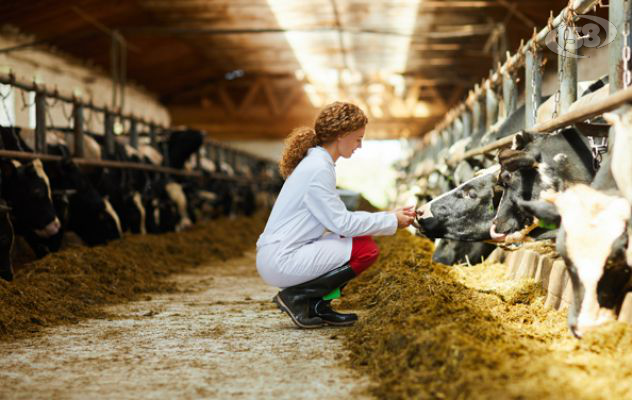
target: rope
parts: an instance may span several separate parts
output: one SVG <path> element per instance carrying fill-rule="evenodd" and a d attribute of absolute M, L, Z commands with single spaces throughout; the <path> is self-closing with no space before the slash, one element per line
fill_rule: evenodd
<path fill-rule="evenodd" d="M 11 120 L 11 116 L 9 112 L 9 109 L 7 105 L 7 99 L 10 97 L 11 91 L 15 89 L 10 85 L 8 92 L 5 97 L 2 93 L 0 89 L 0 97 L 2 101 L 3 108 L 8 121 L 11 133 L 16 142 L 17 147 L 20 151 L 24 151 L 21 145 L 19 137 L 15 129 L 15 123 Z"/>
<path fill-rule="evenodd" d="M 26 91 L 27 90 L 19 90 L 22 104 L 21 109 L 22 110 L 29 108 L 35 105 L 35 101 L 34 99 L 32 103 L 27 102 L 24 96 Z"/>
<path fill-rule="evenodd" d="M 61 105 L 62 114 L 68 123 L 68 127 L 70 127 L 73 120 L 72 104 L 71 106 L 71 110 L 68 114 L 66 111 L 66 107 L 64 106 L 65 102 L 62 102 Z"/>

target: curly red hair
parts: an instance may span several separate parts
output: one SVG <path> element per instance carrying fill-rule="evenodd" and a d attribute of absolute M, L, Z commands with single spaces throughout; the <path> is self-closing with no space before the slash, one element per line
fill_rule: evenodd
<path fill-rule="evenodd" d="M 362 110 L 354 104 L 342 102 L 334 102 L 324 107 L 320 112 L 315 121 L 314 128 L 306 127 L 295 128 L 285 140 L 283 152 L 279 165 L 281 175 L 286 179 L 306 155 L 309 148 L 320 145 L 330 143 L 339 137 L 364 127 L 368 123 L 368 119 Z"/>

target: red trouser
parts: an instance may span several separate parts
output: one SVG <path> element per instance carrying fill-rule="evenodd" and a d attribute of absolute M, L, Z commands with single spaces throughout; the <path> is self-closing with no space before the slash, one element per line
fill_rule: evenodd
<path fill-rule="evenodd" d="M 358 275 L 365 270 L 376 261 L 379 255 L 379 248 L 373 240 L 371 236 L 360 236 L 352 238 L 352 249 L 350 261 L 350 266 L 357 276 Z"/>

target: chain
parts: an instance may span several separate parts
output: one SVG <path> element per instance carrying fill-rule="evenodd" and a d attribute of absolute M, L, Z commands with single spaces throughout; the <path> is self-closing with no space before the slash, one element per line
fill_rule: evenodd
<path fill-rule="evenodd" d="M 627 20 L 624 25 L 623 35 L 624 45 L 622 50 L 623 72 L 623 88 L 627 88 L 632 82 L 632 74 L 630 70 L 629 64 L 631 57 L 632 53 L 629 42 L 630 30 L 630 24 Z"/>
<path fill-rule="evenodd" d="M 588 136 L 589 143 L 591 147 L 591 151 L 593 158 L 593 170 L 596 172 L 599 168 L 601 164 L 603 154 L 607 153 L 608 149 L 608 136 L 600 137 L 598 144 L 593 136 Z"/>
<path fill-rule="evenodd" d="M 48 127 L 50 128 L 54 128 L 54 122 L 51 111 L 51 107 L 46 106 L 48 107 L 45 108 L 46 114 L 46 116 L 48 120 Z"/>
<path fill-rule="evenodd" d="M 531 100 L 532 108 L 533 119 L 533 123 L 535 126 L 537 119 L 537 114 L 536 93 L 536 87 L 535 78 L 536 74 L 535 69 L 540 67 L 535 65 L 532 67 L 534 68 L 534 72 L 532 73 L 531 80 L 531 84 L 532 96 Z M 538 61 L 537 60 L 535 56 L 537 55 L 534 52 L 533 57 L 534 61 Z"/>
<path fill-rule="evenodd" d="M 11 133 L 17 144 L 18 150 L 23 151 L 20 140 L 17 133 L 15 129 L 15 125 L 14 121 L 11 121 L 11 115 L 8 108 L 6 99 L 7 100 L 10 95 L 12 90 L 14 90 L 12 86 L 10 86 L 8 92 L 5 97 L 0 90 L 0 96 L 3 107 L 5 113 L 7 118 L 7 122 L 9 123 L 10 127 Z"/>
<path fill-rule="evenodd" d="M 61 105 L 61 110 L 64 117 L 68 123 L 68 126 L 71 126 L 71 122 L 73 118 L 73 114 L 72 109 L 73 105 L 71 103 L 71 111 L 69 112 L 66 111 L 66 107 L 64 106 L 65 102 L 62 102 Z"/>
<path fill-rule="evenodd" d="M 552 114 L 552 118 L 555 119 L 558 115 L 558 111 L 560 107 L 561 92 L 562 86 L 564 79 L 564 64 L 566 57 L 566 45 L 567 41 L 568 25 L 563 25 L 564 29 L 563 36 L 563 41 L 562 56 L 560 66 L 560 73 L 559 78 L 560 86 L 557 91 L 554 98 L 555 106 Z"/>
<path fill-rule="evenodd" d="M 14 125 L 13 121 L 11 121 L 11 115 L 9 111 L 9 109 L 7 105 L 7 100 L 10 96 L 12 91 L 12 87 L 10 85 L 7 92 L 5 96 L 0 89 L 0 99 L 2 102 L 3 107 L 5 114 L 7 118 L 7 122 L 9 123 L 12 128 Z"/>
<path fill-rule="evenodd" d="M 28 92 L 24 90 L 19 90 L 20 95 L 22 103 L 21 111 L 27 108 L 29 108 L 35 105 L 35 101 L 33 100 L 32 104 L 25 100 L 25 92 Z"/>
<path fill-rule="evenodd" d="M 535 78 L 538 73 L 541 66 L 539 60 L 537 56 L 537 50 L 536 31 L 534 28 L 534 33 L 531 40 L 530 51 L 532 55 L 533 65 L 533 72 L 531 75 L 531 88 L 532 92 L 531 96 L 532 112 L 533 124 L 535 125 L 537 121 L 537 110 L 538 106 L 536 102 L 536 85 Z"/>

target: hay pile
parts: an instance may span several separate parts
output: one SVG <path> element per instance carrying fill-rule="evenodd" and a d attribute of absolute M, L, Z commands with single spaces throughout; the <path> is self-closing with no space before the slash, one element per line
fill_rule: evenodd
<path fill-rule="evenodd" d="M 353 368 L 364 370 L 376 383 L 371 389 L 372 394 L 381 399 L 433 398 L 432 399 L 628 399 L 632 396 L 632 329 L 627 325 L 614 323 L 602 328 L 579 341 L 571 337 L 566 327 L 565 314 L 543 309 L 543 293 L 533 281 L 509 282 L 504 279 L 503 266 L 482 264 L 471 268 L 453 268 L 431 263 L 432 243 L 401 231 L 394 237 L 381 238 L 378 243 L 383 251 L 378 263 L 348 287 L 343 306 L 363 310 L 361 321 L 344 332 L 346 344 L 351 351 L 350 362 Z"/>
<path fill-rule="evenodd" d="M 185 232 L 156 235 L 131 235 L 101 247 L 71 247 L 24 266 L 16 271 L 16 279 L 10 283 L 0 280 L 0 339 L 10 339 L 26 333 L 38 332 L 42 327 L 77 321 L 82 318 L 97 318 L 106 316 L 99 306 L 133 299 L 146 292 L 171 290 L 172 286 L 162 281 L 168 275 L 214 259 L 226 259 L 238 256 L 248 249 L 252 249 L 258 236 L 263 229 L 267 215 L 257 215 L 251 218 L 221 219 L 201 223 Z"/>

